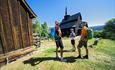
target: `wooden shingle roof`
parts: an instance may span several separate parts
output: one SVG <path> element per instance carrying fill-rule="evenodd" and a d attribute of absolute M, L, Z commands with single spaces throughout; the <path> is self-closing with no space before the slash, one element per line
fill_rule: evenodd
<path fill-rule="evenodd" d="M 69 16 L 67 20 L 65 20 L 63 19 L 61 23 L 62 24 L 66 23 L 77 20 L 77 19 L 80 15 L 80 19 L 82 19 L 80 11 L 79 13 L 77 13 L 71 16 Z"/>
<path fill-rule="evenodd" d="M 69 17 L 67 19 L 63 19 L 61 23 L 60 24 L 61 29 L 71 28 L 76 27 L 76 24 L 75 24 L 79 16 L 82 21 L 82 17 L 80 12 L 71 16 L 70 15 L 66 17 Z"/>
<path fill-rule="evenodd" d="M 68 22 L 70 23 L 63 24 L 60 26 L 62 30 L 63 29 L 76 27 L 75 22 Z"/>

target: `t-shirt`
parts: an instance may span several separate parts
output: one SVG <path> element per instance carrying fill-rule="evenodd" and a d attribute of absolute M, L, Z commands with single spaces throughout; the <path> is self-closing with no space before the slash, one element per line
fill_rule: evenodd
<path fill-rule="evenodd" d="M 76 35 L 74 34 L 76 33 L 72 32 L 70 34 L 70 39 L 73 40 L 74 40 Z"/>
<path fill-rule="evenodd" d="M 56 29 L 55 27 L 55 39 L 58 40 L 56 39 L 61 39 L 61 35 L 62 36 L 60 28 Z"/>
<path fill-rule="evenodd" d="M 88 30 L 87 27 L 83 27 L 81 33 L 81 40 L 87 41 L 88 34 Z"/>
<path fill-rule="evenodd" d="M 81 37 L 86 37 L 88 35 L 88 31 L 87 27 L 83 27 L 81 33 Z"/>

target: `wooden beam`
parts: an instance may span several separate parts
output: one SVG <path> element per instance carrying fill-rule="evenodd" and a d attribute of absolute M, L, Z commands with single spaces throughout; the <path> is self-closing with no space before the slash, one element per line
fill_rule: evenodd
<path fill-rule="evenodd" d="M 7 48 L 6 47 L 7 45 L 6 40 L 4 34 L 3 23 L 2 24 L 1 12 L 0 15 L 0 34 L 2 42 L 3 48 L 3 52 L 4 54 L 8 52 Z"/>
<path fill-rule="evenodd" d="M 30 32 L 30 45 L 32 46 L 33 45 L 33 41 L 32 30 L 32 19 L 29 18 L 29 22 Z"/>
<path fill-rule="evenodd" d="M 10 23 L 9 24 L 10 24 L 10 28 L 11 28 L 11 35 L 12 35 L 13 43 L 14 46 L 13 46 L 14 50 L 16 49 L 17 44 L 16 44 L 17 41 L 16 40 L 15 32 L 17 32 L 15 31 L 15 28 L 13 24 L 14 22 L 13 22 L 13 12 L 12 12 L 11 3 L 9 2 L 9 0 L 8 0 L 9 20 L 10 20 Z M 15 47 L 15 48 L 14 47 Z"/>
<path fill-rule="evenodd" d="M 28 32 L 28 38 L 29 42 L 28 44 L 30 47 L 30 32 L 29 21 L 29 17 L 27 12 L 27 20 Z"/>
<path fill-rule="evenodd" d="M 2 23 L 2 28 L 3 30 L 1 31 L 5 32 L 3 34 L 5 35 L 0 34 L 2 35 L 3 45 L 5 49 L 5 52 L 7 52 L 11 51 L 13 44 L 12 39 L 13 38 L 9 36 L 11 36 L 11 31 L 10 24 L 9 15 L 8 4 L 8 0 L 2 0 L 2 2 L 0 8 L 1 15 Z M 7 45 L 4 45 L 5 44 Z M 7 49 L 7 50 L 6 51 L 6 49 Z"/>
<path fill-rule="evenodd" d="M 19 14 L 20 20 L 19 18 L 20 22 L 20 28 L 21 34 L 22 46 L 23 44 L 22 48 L 24 48 L 24 41 L 23 36 L 22 23 L 21 12 L 20 5 L 21 7 L 19 0 L 18 2 L 18 6 Z"/>

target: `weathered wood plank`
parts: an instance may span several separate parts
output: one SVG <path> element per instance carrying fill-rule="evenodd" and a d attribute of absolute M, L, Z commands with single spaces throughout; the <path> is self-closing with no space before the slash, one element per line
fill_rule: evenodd
<path fill-rule="evenodd" d="M 27 28 L 27 30 L 26 34 L 28 39 L 27 40 L 27 46 L 31 46 L 29 44 L 30 39 L 29 41 L 29 31 L 28 20 L 28 13 L 26 11 L 26 16 L 27 24 L 26 22 Z"/>
<path fill-rule="evenodd" d="M 33 44 L 32 29 L 32 18 L 30 17 L 30 13 L 28 11 L 30 10 L 26 10 L 29 8 L 25 8 L 27 7 L 23 4 L 25 3 L 21 3 L 20 0 L 13 0 L 15 1 L 9 0 L 0 0 L 0 36 L 2 41 L 3 47 L 4 52 L 3 53 L 5 57 L 1 57 L 4 58 L 9 57 L 13 59 L 14 58 L 21 55 L 26 53 L 31 52 L 31 48 L 20 51 L 20 52 L 14 52 L 13 51 L 15 51 L 19 49 L 20 50 L 20 48 L 24 48 L 30 46 L 34 45 Z M 7 54 L 10 52 L 11 52 L 11 51 L 14 53 Z M 5 59 L 1 60 L 2 61 Z M 22 52 L 23 51 L 23 54 Z"/>
<path fill-rule="evenodd" d="M 19 15 L 20 15 L 18 11 L 18 7 L 17 0 L 11 1 L 13 0 L 8 0 L 10 1 L 10 5 L 11 9 L 10 7 L 11 12 L 11 16 L 9 16 L 13 19 L 11 20 L 12 22 L 13 33 L 14 35 L 15 47 L 13 48 L 17 49 L 21 48 L 20 45 L 21 47 L 20 34 L 21 33 L 20 28 Z M 16 13 L 13 13 L 14 12 Z"/>
<path fill-rule="evenodd" d="M 13 44 L 12 37 L 11 33 L 12 33 L 10 25 L 9 11 L 8 4 L 8 0 L 2 0 L 1 7 L 1 16 L 3 23 L 2 21 L 3 24 L 4 36 L 7 44 L 8 45 L 3 47 L 7 48 L 7 52 L 8 51 L 12 51 L 13 49 Z M 8 46 L 9 47 L 7 47 L 7 46 Z"/>
<path fill-rule="evenodd" d="M 30 33 L 30 44 L 32 47 L 33 43 L 33 39 L 32 32 L 33 34 L 32 29 L 32 19 L 29 19 L 29 23 Z"/>
<path fill-rule="evenodd" d="M 3 24 L 2 23 L 1 12 L 0 14 L 0 36 L 1 42 L 2 48 L 1 46 L 2 52 L 3 53 L 5 53 L 7 50 L 7 48 L 3 47 L 7 45 L 6 42 L 4 35 Z M 1 54 L 1 53 L 0 52 L 0 54 Z"/>
<path fill-rule="evenodd" d="M 18 3 L 18 9 L 20 14 L 19 15 L 20 28 L 21 33 L 20 37 L 21 35 L 22 47 L 20 48 L 24 48 L 24 40 L 23 35 L 22 24 L 21 11 L 21 6 L 19 0 Z"/>

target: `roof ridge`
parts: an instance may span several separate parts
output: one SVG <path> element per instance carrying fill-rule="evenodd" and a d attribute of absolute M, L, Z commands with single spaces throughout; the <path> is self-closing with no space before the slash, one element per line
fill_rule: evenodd
<path fill-rule="evenodd" d="M 36 17 L 37 16 L 31 8 L 26 1 L 27 0 L 20 0 L 18 1 L 22 1 L 22 2 L 28 10 L 33 16 L 34 17 Z"/>

